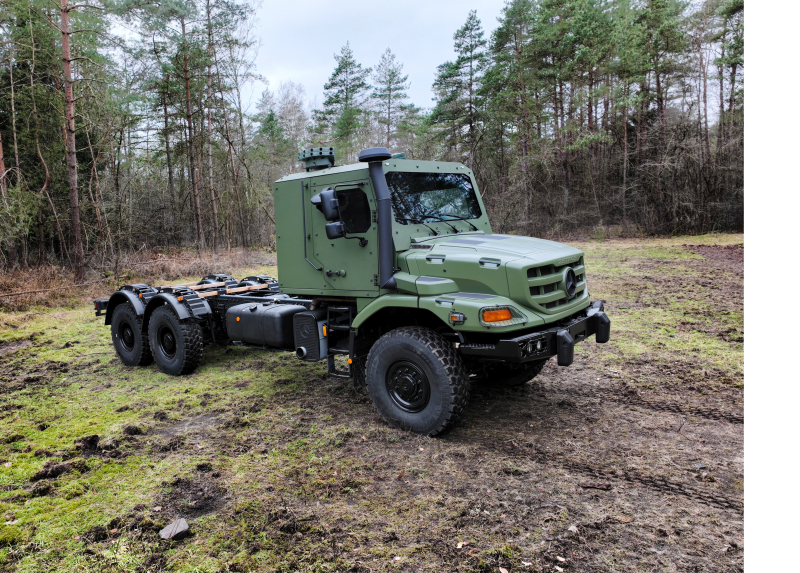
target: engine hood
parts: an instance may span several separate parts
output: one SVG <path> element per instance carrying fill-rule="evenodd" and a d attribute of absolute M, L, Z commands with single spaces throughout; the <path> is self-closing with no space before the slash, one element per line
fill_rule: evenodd
<path fill-rule="evenodd" d="M 507 260 L 522 257 L 536 261 L 546 261 L 558 256 L 583 255 L 582 251 L 565 244 L 543 239 L 521 236 L 498 234 L 487 235 L 475 234 L 474 235 L 452 236 L 432 239 L 412 245 L 412 250 L 425 249 L 426 244 L 432 247 L 426 250 L 438 250 L 442 248 L 466 248 L 474 250 L 482 255 L 490 256 L 494 255 L 503 257 Z"/>
<path fill-rule="evenodd" d="M 453 281 L 458 292 L 494 294 L 509 298 L 549 320 L 578 310 L 588 303 L 588 297 L 582 251 L 563 243 L 530 237 L 497 234 L 493 235 L 465 235 L 436 238 L 412 244 L 409 250 L 399 256 L 401 268 L 407 268 L 409 274 L 422 277 L 433 277 Z"/>

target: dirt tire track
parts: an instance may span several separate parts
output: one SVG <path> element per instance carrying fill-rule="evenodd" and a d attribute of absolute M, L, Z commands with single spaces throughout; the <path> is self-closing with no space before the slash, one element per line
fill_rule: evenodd
<path fill-rule="evenodd" d="M 617 403 L 645 408 L 656 411 L 695 416 L 718 421 L 725 421 L 736 424 L 744 424 L 744 415 L 706 407 L 695 407 L 673 402 L 660 402 L 648 400 L 636 395 L 622 394 L 609 389 L 589 387 L 583 390 L 571 390 L 563 392 L 576 397 L 595 398 L 603 398 Z"/>
<path fill-rule="evenodd" d="M 698 488 L 688 484 L 676 482 L 662 476 L 648 476 L 631 470 L 607 471 L 589 465 L 560 459 L 555 455 L 545 452 L 537 452 L 533 455 L 533 459 L 540 463 L 554 464 L 568 470 L 599 479 L 611 481 L 623 481 L 643 486 L 663 493 L 679 495 L 719 509 L 736 511 L 740 513 L 744 511 L 743 502 L 732 497 Z"/>

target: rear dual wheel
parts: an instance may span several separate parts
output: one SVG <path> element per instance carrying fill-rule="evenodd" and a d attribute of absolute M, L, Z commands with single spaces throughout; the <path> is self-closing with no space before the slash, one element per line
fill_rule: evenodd
<path fill-rule="evenodd" d="M 142 320 L 130 303 L 127 302 L 116 307 L 113 312 L 111 325 L 112 339 L 117 354 L 121 362 L 128 366 L 145 366 L 152 363 L 153 359 L 147 335 L 142 332 Z"/>
<path fill-rule="evenodd" d="M 202 328 L 199 324 L 189 321 L 181 322 L 168 306 L 161 306 L 153 311 L 150 319 L 148 331 L 149 343 L 153 357 L 160 370 L 166 374 L 175 375 L 187 374 L 195 370 L 202 358 L 203 348 L 203 335 Z"/>

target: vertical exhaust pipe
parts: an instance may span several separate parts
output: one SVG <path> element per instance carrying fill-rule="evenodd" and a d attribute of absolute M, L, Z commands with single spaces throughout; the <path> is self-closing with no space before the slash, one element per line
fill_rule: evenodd
<path fill-rule="evenodd" d="M 396 289 L 396 282 L 393 277 L 394 271 L 394 253 L 392 232 L 391 200 L 383 169 L 382 162 L 391 158 L 391 152 L 386 147 L 380 147 L 362 150 L 359 155 L 359 161 L 368 163 L 370 177 L 376 196 L 377 204 L 378 234 L 379 288 Z"/>

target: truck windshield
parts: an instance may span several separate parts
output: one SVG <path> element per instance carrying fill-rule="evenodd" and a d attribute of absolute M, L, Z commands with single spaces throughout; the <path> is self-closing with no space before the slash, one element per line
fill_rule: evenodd
<path fill-rule="evenodd" d="M 429 173 L 390 172 L 385 175 L 390 190 L 395 218 L 398 223 L 406 225 L 411 224 L 446 220 L 450 217 L 457 219 L 474 219 L 480 217 L 482 213 L 475 191 L 468 176 L 463 174 Z"/>

